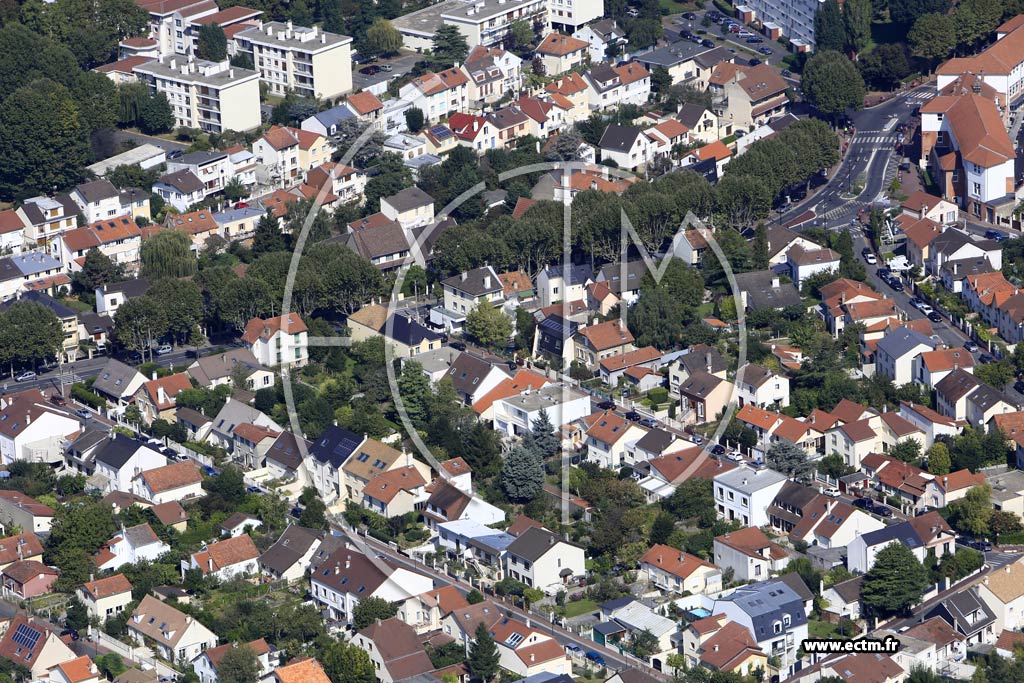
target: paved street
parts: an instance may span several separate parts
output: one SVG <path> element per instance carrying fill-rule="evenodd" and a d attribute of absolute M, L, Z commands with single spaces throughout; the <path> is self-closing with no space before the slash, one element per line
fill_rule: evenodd
<path fill-rule="evenodd" d="M 354 90 L 365 90 L 376 84 L 399 78 L 410 71 L 417 61 L 424 59 L 422 54 L 404 50 L 400 55 L 387 59 L 380 59 L 368 64 L 361 65 L 353 64 L 352 78 Z M 372 67 L 378 67 L 382 65 L 388 65 L 392 66 L 392 71 L 388 72 L 382 70 L 372 74 L 363 73 L 362 70 L 373 70 Z"/>
<path fill-rule="evenodd" d="M 695 10 L 696 19 L 690 20 L 686 19 L 684 14 L 670 15 L 662 18 L 662 24 L 665 30 L 665 38 L 670 42 L 677 40 L 681 31 L 689 31 L 703 38 L 708 38 L 725 47 L 734 51 L 739 58 L 744 59 L 756 58 L 783 68 L 779 63 L 789 54 L 788 50 L 778 42 L 772 40 L 761 34 L 756 35 L 764 41 L 760 43 L 747 43 L 745 38 L 739 38 L 734 34 L 722 35 L 720 27 L 717 23 L 705 28 L 702 23 L 706 10 Z M 772 50 L 772 54 L 768 56 L 757 53 L 759 47 L 767 47 Z"/>
<path fill-rule="evenodd" d="M 151 144 L 167 151 L 179 150 L 183 151 L 189 147 L 188 143 L 183 143 L 166 140 L 162 138 L 146 135 L 141 133 L 123 130 L 120 130 L 115 133 L 118 140 L 130 140 L 138 145 L 147 144 Z"/>

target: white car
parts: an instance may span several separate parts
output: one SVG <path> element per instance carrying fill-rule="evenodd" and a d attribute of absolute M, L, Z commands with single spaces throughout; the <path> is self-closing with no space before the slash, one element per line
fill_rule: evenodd
<path fill-rule="evenodd" d="M 874 253 L 867 253 L 864 257 L 867 264 L 872 265 L 877 264 L 877 258 Z"/>
<path fill-rule="evenodd" d="M 726 457 L 731 460 L 738 462 L 743 462 L 743 456 L 739 453 L 734 451 L 728 453 Z"/>
<path fill-rule="evenodd" d="M 173 349 L 171 345 L 164 344 L 160 346 L 156 349 L 156 355 L 166 355 L 172 353 Z"/>
<path fill-rule="evenodd" d="M 16 382 L 24 382 L 33 380 L 37 378 L 37 374 L 33 371 L 26 371 L 16 376 L 15 379 Z"/>
<path fill-rule="evenodd" d="M 822 489 L 822 494 L 829 497 L 840 497 L 840 491 L 837 487 L 833 487 L 829 486 L 831 487 L 826 487 Z"/>
<path fill-rule="evenodd" d="M 922 303 L 917 307 L 923 314 L 927 316 L 934 312 L 933 307 L 926 303 Z"/>

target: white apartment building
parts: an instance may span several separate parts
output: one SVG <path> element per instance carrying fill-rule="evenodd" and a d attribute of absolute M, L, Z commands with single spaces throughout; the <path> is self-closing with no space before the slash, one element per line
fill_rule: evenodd
<path fill-rule="evenodd" d="M 226 60 L 219 63 L 175 57 L 158 59 L 136 67 L 134 73 L 149 84 L 152 90 L 165 94 L 173 110 L 177 126 L 195 128 L 218 133 L 229 130 L 244 131 L 258 127 L 261 123 L 259 77 L 255 71 L 233 67 Z"/>
<path fill-rule="evenodd" d="M 565 33 L 571 34 L 588 23 L 604 16 L 604 0 L 548 0 L 548 20 L 554 30 Z"/>
<path fill-rule="evenodd" d="M 546 31 L 549 21 L 548 0 L 447 0 L 397 18 L 392 23 L 403 37 L 403 46 L 407 49 L 421 51 L 431 49 L 433 36 L 442 24 L 455 25 L 464 34 L 471 49 L 479 45 L 491 47 L 501 44 L 508 37 L 512 24 L 518 21 L 524 21 L 532 26 L 542 24 L 542 33 Z M 603 12 L 603 0 L 585 0 L 589 3 L 597 2 Z M 573 0 L 566 0 L 571 5 Z"/>
<path fill-rule="evenodd" d="M 770 32 L 773 29 L 780 31 L 794 43 L 797 48 L 813 49 L 815 44 L 815 34 L 814 19 L 820 5 L 825 0 L 751 0 L 743 3 L 743 7 L 752 12 L 755 18 L 760 20 Z"/>
<path fill-rule="evenodd" d="M 290 88 L 300 95 L 320 99 L 336 97 L 352 91 L 351 37 L 322 31 L 318 28 L 295 27 L 289 22 L 266 22 L 261 27 L 239 32 L 234 39 L 239 52 L 251 55 L 262 80 L 268 84 L 271 94 L 283 95 Z"/>

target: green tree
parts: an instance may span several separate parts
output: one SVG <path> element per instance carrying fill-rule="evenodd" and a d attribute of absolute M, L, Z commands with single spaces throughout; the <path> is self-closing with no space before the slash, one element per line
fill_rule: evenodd
<path fill-rule="evenodd" d="M 376 683 L 375 667 L 368 654 L 357 645 L 332 639 L 326 639 L 326 645 L 320 648 L 320 654 L 318 658 L 325 672 L 332 683 Z"/>
<path fill-rule="evenodd" d="M 871 31 L 872 13 L 871 0 L 845 0 L 842 10 L 842 16 L 845 33 L 845 47 L 854 53 L 858 53 L 866 47 L 871 39 Z"/>
<path fill-rule="evenodd" d="M 846 29 L 839 3 L 835 0 L 827 0 L 819 5 L 814 18 L 816 49 L 820 51 L 831 50 L 839 52 L 843 51 L 846 45 Z"/>
<path fill-rule="evenodd" d="M 698 525 L 705 528 L 711 526 L 715 519 L 715 508 L 712 485 L 711 481 L 698 478 L 690 478 L 678 486 L 669 498 L 662 503 L 663 508 L 681 520 L 686 520 L 698 518 Z"/>
<path fill-rule="evenodd" d="M 374 174 L 367 182 L 364 194 L 366 198 L 363 211 L 367 214 L 379 211 L 380 207 L 379 202 L 380 198 L 392 195 L 412 185 L 413 181 L 410 169 L 405 166 L 401 157 L 391 152 L 380 154 L 374 166 Z"/>
<path fill-rule="evenodd" d="M 197 267 L 197 260 L 191 249 L 193 243 L 185 232 L 174 230 L 162 230 L 149 237 L 142 242 L 140 249 L 141 275 L 150 279 L 187 277 L 195 274 Z"/>
<path fill-rule="evenodd" d="M 932 13 L 937 14 L 945 14 L 950 6 L 950 0 L 889 0 L 888 5 L 892 22 L 906 26 L 910 26 L 921 16 Z"/>
<path fill-rule="evenodd" d="M 846 464 L 844 457 L 840 454 L 835 452 L 825 456 L 818 461 L 817 466 L 817 472 L 836 479 L 853 473 L 857 470 Z"/>
<path fill-rule="evenodd" d="M 68 629 L 83 630 L 89 625 L 89 618 L 88 611 L 84 604 L 75 597 L 68 604 L 66 608 L 65 625 Z"/>
<path fill-rule="evenodd" d="M 1010 360 L 1005 358 L 996 363 L 986 363 L 980 364 L 974 369 L 974 373 L 977 378 L 994 388 L 1001 390 L 1014 379 L 1015 369 Z"/>
<path fill-rule="evenodd" d="M 915 439 L 904 439 L 897 442 L 890 450 L 888 454 L 892 457 L 907 463 L 913 463 L 920 459 L 921 455 L 921 447 L 920 442 Z"/>
<path fill-rule="evenodd" d="M 54 313 L 48 308 L 36 302 L 25 300 L 9 304 L 5 310 L 0 310 L 0 365 L 8 365 L 12 374 L 16 365 L 33 367 L 42 361 L 55 359 L 61 348 L 64 337 L 63 326 Z"/>
<path fill-rule="evenodd" d="M 650 544 L 663 544 L 667 542 L 675 529 L 675 518 L 670 514 L 663 512 L 656 517 L 652 525 L 649 537 Z"/>
<path fill-rule="evenodd" d="M 755 270 L 764 270 L 768 268 L 769 264 L 769 243 L 767 235 L 767 229 L 762 221 L 756 226 L 752 249 L 752 265 Z"/>
<path fill-rule="evenodd" d="M 909 676 L 905 679 L 905 683 L 942 683 L 942 677 L 931 670 L 920 666 L 915 665 L 911 669 Z"/>
<path fill-rule="evenodd" d="M 882 43 L 869 52 L 858 57 L 858 66 L 865 81 L 874 89 L 891 90 L 898 86 L 901 80 L 912 72 L 907 56 L 906 46 L 901 43 Z"/>
<path fill-rule="evenodd" d="M 560 443 L 554 427 L 548 415 L 547 411 L 542 409 L 538 417 L 533 420 L 531 424 L 531 431 L 528 438 L 532 446 L 541 457 L 546 458 L 560 451 Z"/>
<path fill-rule="evenodd" d="M 146 134 L 158 134 L 168 132 L 174 128 L 176 119 L 167 97 L 162 93 L 155 93 L 142 102 L 139 111 L 138 125 L 141 131 Z"/>
<path fill-rule="evenodd" d="M 863 105 L 865 90 L 863 78 L 853 63 L 843 54 L 830 50 L 816 52 L 807 62 L 804 69 L 802 81 L 805 96 L 811 104 L 823 114 L 833 118 L 850 109 L 860 109 Z"/>
<path fill-rule="evenodd" d="M 951 462 L 949 449 L 944 443 L 936 442 L 930 447 L 926 453 L 928 464 L 927 469 L 929 473 L 936 475 L 947 475 L 951 470 Z"/>
<path fill-rule="evenodd" d="M 646 660 L 658 652 L 659 648 L 658 638 L 648 629 L 643 629 L 634 633 L 629 644 L 629 648 L 633 654 L 642 660 Z"/>
<path fill-rule="evenodd" d="M 260 678 L 260 665 L 256 654 L 248 644 L 243 643 L 229 649 L 223 655 L 217 666 L 218 683 L 257 683 Z"/>
<path fill-rule="evenodd" d="M 243 199 L 249 195 L 249 191 L 236 175 L 224 187 L 223 193 L 225 198 L 230 202 L 237 202 Z"/>
<path fill-rule="evenodd" d="M 174 340 L 180 343 L 194 342 L 193 335 L 199 333 L 197 329 L 202 317 L 202 293 L 194 281 L 165 278 L 153 283 L 147 295 L 151 300 L 157 302 L 163 315 L 164 327 L 164 334 L 172 336 Z"/>
<path fill-rule="evenodd" d="M 219 24 L 215 23 L 200 25 L 197 41 L 197 56 L 201 59 L 217 62 L 224 61 L 227 57 L 227 39 L 223 29 Z"/>
<path fill-rule="evenodd" d="M 120 655 L 114 652 L 109 652 L 106 654 L 95 657 L 94 662 L 102 673 L 111 680 L 119 676 L 127 669 Z"/>
<path fill-rule="evenodd" d="M 411 107 L 405 111 L 405 118 L 406 124 L 410 132 L 414 134 L 419 132 L 423 128 L 425 120 L 424 114 L 422 110 L 416 107 Z"/>
<path fill-rule="evenodd" d="M 323 501 L 318 498 L 314 498 L 306 504 L 299 519 L 299 524 L 304 527 L 317 530 L 326 529 L 328 525 L 326 514 L 326 506 Z M 320 425 L 318 429 L 309 431 L 308 433 L 317 433 L 329 425 L 324 421 L 325 423 Z M 299 407 L 301 408 L 307 402 L 303 402 Z"/>
<path fill-rule="evenodd" d="M 406 414 L 415 426 L 425 426 L 429 415 L 429 404 L 431 397 L 429 380 L 424 372 L 423 366 L 414 360 L 403 363 L 401 372 L 397 380 L 399 391 Z"/>
<path fill-rule="evenodd" d="M 485 599 L 484 595 L 480 591 L 476 589 L 471 589 L 466 595 L 466 600 L 469 605 L 478 604 L 484 601 Z"/>
<path fill-rule="evenodd" d="M 651 73 L 650 79 L 652 92 L 663 96 L 667 95 L 669 90 L 673 84 L 673 80 L 671 75 L 668 70 L 661 66 L 657 66 Z"/>
<path fill-rule="evenodd" d="M 524 20 L 516 20 L 509 26 L 510 36 L 513 43 L 512 48 L 529 48 L 535 39 L 535 34 L 530 24 Z"/>
<path fill-rule="evenodd" d="M 772 469 L 785 474 L 789 477 L 797 479 L 807 477 L 813 466 L 808 460 L 806 451 L 794 443 L 784 439 L 779 439 L 769 449 L 767 455 L 767 462 Z"/>
<path fill-rule="evenodd" d="M 435 63 L 442 66 L 450 66 L 456 63 L 464 62 L 469 50 L 465 35 L 453 24 L 442 24 L 437 30 L 432 39 L 432 53 Z"/>
<path fill-rule="evenodd" d="M 254 235 L 253 248 L 254 255 L 285 251 L 285 237 L 281 230 L 280 221 L 269 208 L 266 213 L 257 223 Z"/>
<path fill-rule="evenodd" d="M 957 41 L 956 27 L 952 18 L 945 14 L 932 13 L 923 15 L 915 21 L 907 36 L 911 49 L 912 54 L 925 60 L 933 66 L 935 62 L 949 55 L 955 46 Z"/>
<path fill-rule="evenodd" d="M 892 543 L 879 551 L 871 568 L 864 577 L 861 590 L 861 602 L 870 614 L 880 617 L 884 617 L 906 613 L 911 607 L 919 602 L 928 583 L 927 571 L 909 548 L 899 543 Z"/>
<path fill-rule="evenodd" d="M 515 502 L 528 502 L 534 499 L 540 492 L 544 479 L 543 461 L 539 454 L 534 450 L 519 443 L 508 453 L 501 471 L 501 485 L 509 499 Z"/>
<path fill-rule="evenodd" d="M 82 179 L 82 169 L 87 161 L 88 147 L 78 108 L 70 92 L 65 86 L 48 79 L 39 79 L 14 91 L 0 103 L 0 166 L 0 199 L 8 200 L 41 194 L 52 195 L 54 188 L 63 189 Z"/>
<path fill-rule="evenodd" d="M 498 673 L 499 663 L 499 653 L 492 637 L 485 623 L 480 622 L 475 629 L 473 642 L 470 647 L 467 663 L 471 676 L 474 680 L 488 683 Z"/>
<path fill-rule="evenodd" d="M 953 525 L 961 532 L 971 536 L 982 538 L 987 537 L 990 531 L 989 524 L 992 514 L 991 485 L 986 484 L 972 487 L 962 499 L 956 501 L 949 506 L 953 513 Z"/>
<path fill-rule="evenodd" d="M 988 521 L 988 526 L 993 542 L 998 543 L 1000 536 L 1007 534 L 1017 533 L 1024 530 L 1024 526 L 1018 516 L 1011 512 L 1003 510 L 993 510 Z"/>
<path fill-rule="evenodd" d="M 497 349 L 503 348 L 510 338 L 512 333 L 512 324 L 510 319 L 498 308 L 486 300 L 481 300 L 475 308 L 466 315 L 465 328 L 467 335 L 480 344 L 488 348 Z"/>
<path fill-rule="evenodd" d="M 375 597 L 362 598 L 353 611 L 352 618 L 356 631 L 360 631 L 374 623 L 395 617 L 398 608 L 397 604 Z"/>
<path fill-rule="evenodd" d="M 224 467 L 218 475 L 205 478 L 203 482 L 203 488 L 211 494 L 218 496 L 229 506 L 238 506 L 246 497 L 244 475 L 238 467 L 232 465 Z"/>
<path fill-rule="evenodd" d="M 402 45 L 402 36 L 386 18 L 378 17 L 366 30 L 366 37 L 362 44 L 367 54 L 382 55 L 397 53 Z"/>

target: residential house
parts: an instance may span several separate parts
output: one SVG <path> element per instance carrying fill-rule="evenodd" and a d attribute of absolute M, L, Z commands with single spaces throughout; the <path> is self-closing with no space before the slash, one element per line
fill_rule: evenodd
<path fill-rule="evenodd" d="M 606 469 L 619 469 L 628 463 L 627 454 L 632 451 L 632 444 L 646 433 L 644 429 L 613 411 L 604 411 L 586 417 L 582 420 L 586 426 L 585 439 L 587 450 L 586 459 Z"/>
<path fill-rule="evenodd" d="M 139 408 L 143 421 L 148 425 L 158 418 L 173 423 L 176 407 L 176 401 L 179 393 L 192 388 L 191 382 L 187 373 L 181 372 L 159 378 L 155 378 L 145 383 L 135 396 L 135 405 Z"/>
<path fill-rule="evenodd" d="M 181 213 L 187 212 L 192 206 L 202 201 L 206 194 L 206 185 L 190 170 L 181 170 L 172 173 L 168 173 L 160 177 L 153 185 L 153 192 L 158 195 L 168 204 Z"/>
<path fill-rule="evenodd" d="M 604 61 L 608 55 L 609 48 L 613 48 L 626 43 L 625 32 L 617 26 L 613 19 L 602 19 L 577 30 L 573 35 L 574 38 L 587 42 L 589 46 L 590 62 L 595 63 Z"/>
<path fill-rule="evenodd" d="M 695 370 L 675 388 L 680 397 L 680 421 L 689 424 L 702 424 L 713 421 L 723 414 L 725 409 L 732 398 L 733 390 L 733 385 L 725 380 L 701 370 Z"/>
<path fill-rule="evenodd" d="M 114 575 L 96 580 L 94 579 L 84 583 L 76 589 L 76 598 L 85 606 L 90 617 L 103 621 L 120 613 L 133 601 L 132 594 L 133 586 L 123 574 Z"/>
<path fill-rule="evenodd" d="M 654 544 L 639 560 L 640 576 L 661 590 L 667 592 L 699 594 L 714 594 L 722 589 L 722 572 L 720 568 L 695 556 L 663 544 Z"/>
<path fill-rule="evenodd" d="M 521 436 L 531 431 L 536 420 L 545 412 L 553 425 L 563 425 L 572 423 L 591 413 L 590 395 L 559 383 L 552 383 L 535 390 L 528 388 L 517 395 L 499 399 L 493 402 L 493 428 L 505 436 Z"/>
<path fill-rule="evenodd" d="M 713 99 L 713 106 L 718 117 L 733 126 L 735 130 L 751 131 L 767 122 L 771 119 L 788 111 L 789 101 L 786 91 L 790 87 L 774 67 L 767 63 L 747 68 L 725 63 L 729 68 L 725 80 L 717 94 Z M 722 69 L 724 65 L 719 65 L 716 70 Z"/>
<path fill-rule="evenodd" d="M 549 33 L 536 47 L 535 54 L 539 56 L 544 67 L 544 74 L 553 77 L 572 70 L 577 67 L 582 65 L 589 56 L 589 44 L 576 38 L 556 33 Z"/>
<path fill-rule="evenodd" d="M 435 122 L 454 113 L 468 111 L 469 99 L 469 79 L 461 68 L 452 68 L 437 72 L 430 72 L 416 77 L 400 88 L 399 97 L 404 100 L 411 101 L 415 107 L 423 112 L 428 122 Z"/>
<path fill-rule="evenodd" d="M 517 93 L 520 89 L 522 81 L 522 60 L 514 54 L 496 47 L 489 47 L 478 45 L 472 49 L 466 58 L 463 68 L 469 78 L 469 100 L 478 105 L 493 104 L 509 92 Z"/>
<path fill-rule="evenodd" d="M 453 388 L 459 397 L 467 405 L 473 405 L 504 381 L 509 379 L 509 375 L 504 364 L 500 364 L 467 351 L 459 354 L 455 359 L 444 376 L 450 379 Z M 536 388 L 541 388 L 539 383 Z"/>
<path fill-rule="evenodd" d="M 170 605 L 150 595 L 145 595 L 127 622 L 128 637 L 141 644 L 148 643 L 159 656 L 169 661 L 191 661 L 203 651 L 216 646 L 217 636 L 194 618 L 181 612 Z"/>
<path fill-rule="evenodd" d="M 767 509 L 787 480 L 786 476 L 771 469 L 752 470 L 743 466 L 733 470 L 716 475 L 713 481 L 716 512 L 720 519 L 740 521 L 742 525 L 760 527 L 768 524 Z"/>
<path fill-rule="evenodd" d="M 50 242 L 50 252 L 68 270 L 78 270 L 89 250 L 95 248 L 116 263 L 132 270 L 138 265 L 142 231 L 132 218 L 126 215 L 110 219 L 106 219 L 61 233 Z M 179 209 L 183 211 L 188 207 L 183 206 Z"/>
<path fill-rule="evenodd" d="M 55 513 L 53 509 L 26 495 L 17 490 L 0 490 L 0 525 L 5 531 L 17 528 L 30 533 L 48 533 Z"/>
<path fill-rule="evenodd" d="M 443 307 L 440 311 L 435 307 L 431 312 L 431 320 L 436 325 L 441 325 L 453 331 L 461 330 L 467 315 L 485 302 L 499 308 L 504 299 L 504 287 L 494 268 L 488 265 L 447 278 L 442 281 L 443 295 Z"/>
<path fill-rule="evenodd" d="M 874 564 L 878 553 L 890 544 L 897 543 L 909 548 L 918 560 L 923 561 L 926 554 L 926 547 L 924 542 L 913 525 L 908 522 L 903 522 L 858 536 L 848 544 L 847 553 L 847 561 L 849 570 L 865 574 Z"/>
<path fill-rule="evenodd" d="M 306 456 L 307 466 L 311 471 L 314 485 L 321 497 L 327 500 L 346 499 L 342 467 L 367 437 L 361 437 L 343 428 L 333 425 L 327 427 L 313 443 Z"/>
<path fill-rule="evenodd" d="M 1021 610 L 1024 605 L 1024 583 L 1021 579 L 1024 565 L 1021 560 L 1017 560 L 987 574 L 977 586 L 978 597 L 986 604 L 995 616 L 994 632 L 1000 633 L 1004 630 L 1017 631 L 1022 624 Z"/>
<path fill-rule="evenodd" d="M 838 253 L 830 249 L 820 248 L 810 250 L 798 245 L 787 251 L 787 261 L 793 281 L 797 287 L 801 287 L 806 279 L 818 273 L 839 270 L 840 257 Z"/>
<path fill-rule="evenodd" d="M 573 342 L 575 350 L 573 357 L 591 369 L 596 369 L 600 361 L 615 356 L 622 355 L 631 351 L 635 350 L 633 336 L 621 321 L 613 320 L 580 328 L 573 336 Z"/>
<path fill-rule="evenodd" d="M 50 593 L 59 575 L 59 571 L 36 560 L 19 560 L 5 567 L 0 574 L 0 582 L 4 596 L 11 600 L 27 600 Z"/>
<path fill-rule="evenodd" d="M 253 355 L 259 363 L 265 366 L 288 366 L 303 367 L 309 360 L 307 344 L 308 329 L 297 313 L 292 313 L 286 316 L 279 316 L 268 319 L 252 318 L 247 324 L 241 339 L 250 345 Z"/>
<path fill-rule="evenodd" d="M 28 670 L 33 681 L 46 679 L 49 671 L 56 666 L 74 660 L 76 655 L 49 624 L 34 617 L 16 614 L 6 622 L 4 636 L 0 640 L 0 655 L 9 661 Z"/>
<path fill-rule="evenodd" d="M 780 546 L 770 541 L 758 527 L 748 527 L 738 531 L 726 533 L 716 537 L 713 542 L 714 561 L 716 566 L 722 569 L 732 568 L 736 579 L 742 581 L 759 581 L 767 578 L 772 574 L 780 572 L 789 561 L 789 553 Z"/>
<path fill-rule="evenodd" d="M 147 522 L 136 526 L 126 528 L 122 525 L 120 532 L 105 543 L 93 557 L 93 562 L 99 570 L 115 570 L 126 564 L 131 564 L 142 561 L 153 561 L 170 551 L 170 546 L 159 539 Z"/>
<path fill-rule="evenodd" d="M 361 505 L 389 519 L 413 512 L 417 503 L 424 502 L 428 497 L 425 490 L 427 480 L 416 466 L 403 466 L 383 473 L 370 480 L 363 489 Z"/>
<path fill-rule="evenodd" d="M 730 672 L 745 677 L 758 669 L 766 669 L 767 657 L 750 634 L 749 630 L 740 624 L 727 622 L 724 613 L 699 619 L 689 624 L 682 635 L 682 650 L 689 667 L 701 667 L 714 671 Z"/>
<path fill-rule="evenodd" d="M 736 400 L 739 407 L 749 404 L 762 408 L 781 408 L 790 405 L 789 378 L 777 374 L 760 365 L 749 363 L 737 371 L 738 385 L 736 392 Z"/>
<path fill-rule="evenodd" d="M 246 386 L 240 388 L 256 391 L 262 388 L 273 386 L 274 380 L 274 373 L 259 362 L 249 348 L 237 348 L 225 352 L 201 357 L 188 366 L 186 371 L 200 386 L 211 388 L 224 384 L 234 385 L 236 377 L 244 378 Z"/>
<path fill-rule="evenodd" d="M 140 441 L 114 432 L 99 444 L 93 455 L 94 472 L 87 482 L 87 488 L 94 488 L 105 494 L 114 491 L 127 491 L 131 489 L 133 479 L 146 471 L 167 465 L 167 457 Z"/>
<path fill-rule="evenodd" d="M 843 549 L 856 537 L 886 527 L 883 522 L 841 501 L 829 500 L 823 496 L 815 499 L 809 508 L 810 515 L 799 522 L 788 534 L 792 541 L 803 541 L 809 545 L 827 549 Z"/>
<path fill-rule="evenodd" d="M 197 569 L 205 576 L 213 577 L 220 581 L 226 581 L 239 576 L 255 576 L 259 571 L 258 559 L 260 554 L 250 536 L 246 533 L 207 545 L 201 550 L 191 555 L 190 562 L 182 561 L 181 566 L 182 575 L 190 569 Z"/>
<path fill-rule="evenodd" d="M 38 537 L 29 531 L 0 539 L 0 571 L 18 560 L 33 559 L 42 559 L 43 551 Z"/>
<path fill-rule="evenodd" d="M 677 114 L 677 118 L 688 130 L 688 134 L 696 141 L 703 144 L 709 144 L 720 139 L 718 119 L 712 111 L 697 103 L 684 103 Z"/>
<path fill-rule="evenodd" d="M 64 441 L 81 430 L 80 422 L 48 401 L 46 396 L 34 389 L 0 398 L 0 460 L 6 465 L 22 460 L 32 462 L 56 463 L 63 460 L 63 447 Z"/>
<path fill-rule="evenodd" d="M 355 633 L 351 642 L 369 655 L 369 659 L 373 662 L 378 683 L 392 683 L 432 671 L 434 667 L 413 627 L 396 618 L 380 620 Z"/>
<path fill-rule="evenodd" d="M 286 185 L 304 177 L 306 172 L 331 161 L 332 148 L 326 137 L 312 131 L 274 125 L 265 134 L 253 143 L 253 152 L 258 163 L 266 167 L 270 176 L 282 185 Z"/>
<path fill-rule="evenodd" d="M 313 115 L 303 120 L 300 125 L 301 129 L 326 137 L 333 137 L 339 134 L 344 121 L 358 118 L 359 114 L 353 106 L 352 107 L 347 100 L 341 104 Z M 373 94 L 368 92 L 363 94 Z"/>
<path fill-rule="evenodd" d="M 585 575 L 584 549 L 580 546 L 563 539 L 547 529 L 533 527 L 523 532 L 506 548 L 505 567 L 506 575 L 531 587 L 547 590 L 554 585 L 560 587 L 569 583 L 570 578 Z"/>
<path fill-rule="evenodd" d="M 433 589 L 432 580 L 427 576 L 383 562 L 375 561 L 343 545 L 320 562 L 310 574 L 310 592 L 314 601 L 328 618 L 343 621 L 351 620 L 353 611 L 360 600 L 372 597 L 380 598 L 392 602 L 403 601 Z"/>
<path fill-rule="evenodd" d="M 875 353 L 875 372 L 892 380 L 897 387 L 913 382 L 916 377 L 914 370 L 915 361 L 920 355 L 935 350 L 935 342 L 929 337 L 909 327 L 899 327 L 878 341 Z"/>
<path fill-rule="evenodd" d="M 834 584 L 822 591 L 822 598 L 828 602 L 828 607 L 824 608 L 826 613 L 836 619 L 846 618 L 856 622 L 861 616 L 861 609 L 860 600 L 863 577 L 859 576 Z"/>
<path fill-rule="evenodd" d="M 367 484 L 379 475 L 401 467 L 416 466 L 424 478 L 429 477 L 429 467 L 414 460 L 411 454 L 399 451 L 374 439 L 366 438 L 341 468 L 344 474 L 345 490 L 347 500 L 357 504 L 363 502 L 363 492 Z"/>
<path fill-rule="evenodd" d="M 506 616 L 492 627 L 499 657 L 499 666 L 527 679 L 538 674 L 565 676 L 571 671 L 571 664 L 563 646 L 551 636 L 530 625 Z"/>
<path fill-rule="evenodd" d="M 798 665 L 797 652 L 807 635 L 807 620 L 803 600 L 784 582 L 777 580 L 759 582 L 738 588 L 730 594 L 717 600 L 709 611 L 713 614 L 724 614 L 728 621 L 744 626 L 750 632 L 760 649 L 768 656 L 779 658 L 781 677 L 789 677 Z"/>
<path fill-rule="evenodd" d="M 202 476 L 197 466 L 192 461 L 184 461 L 149 470 L 142 473 L 134 480 L 133 492 L 137 495 L 158 505 L 164 503 L 174 501 L 180 502 L 203 495 L 203 490 L 201 486 Z"/>
<path fill-rule="evenodd" d="M 616 167 L 631 170 L 642 169 L 649 161 L 652 142 L 639 127 L 610 124 L 604 131 L 598 146 L 602 161 L 613 161 Z"/>
<path fill-rule="evenodd" d="M 778 275 L 772 271 L 766 270 L 735 274 L 734 278 L 739 289 L 741 302 L 746 311 L 767 310 L 782 310 L 787 307 L 801 304 L 802 300 L 796 286 L 790 282 L 783 283 Z"/>
<path fill-rule="evenodd" d="M 50 680 L 56 683 L 99 683 L 103 679 L 99 669 L 87 654 L 66 662 L 63 662 L 50 670 Z"/>
<path fill-rule="evenodd" d="M 414 185 L 388 197 L 384 197 L 380 199 L 381 212 L 391 220 L 400 223 L 402 227 L 408 230 L 430 224 L 434 219 L 434 199 Z"/>
<path fill-rule="evenodd" d="M 108 400 L 113 406 L 114 411 L 120 413 L 138 392 L 146 380 L 135 368 L 115 359 L 109 359 L 99 373 L 92 386 L 92 391 Z"/>
<path fill-rule="evenodd" d="M 914 381 L 929 388 L 934 388 L 938 383 L 952 372 L 961 368 L 972 373 L 975 363 L 973 356 L 962 348 L 954 348 L 923 352 L 914 359 L 913 368 Z"/>
<path fill-rule="evenodd" d="M 260 555 L 258 561 L 260 571 L 274 581 L 295 582 L 304 578 L 306 570 L 311 566 L 313 557 L 320 547 L 323 539 L 323 533 L 292 524 L 289 525 L 274 544 Z"/>
<path fill-rule="evenodd" d="M 253 447 L 268 436 L 267 431 L 272 431 L 278 434 L 283 430 L 279 425 L 256 408 L 230 396 L 213 420 L 210 433 L 207 438 L 208 442 L 218 445 L 233 452 L 234 457 L 239 460 L 244 460 L 246 456 L 252 456 Z M 240 453 L 234 453 L 236 428 L 241 428 L 244 424 L 253 427 L 262 428 L 262 431 L 249 429 L 248 433 L 240 435 L 249 441 L 249 447 Z M 269 449 L 269 443 L 264 445 Z"/>
<path fill-rule="evenodd" d="M 955 592 L 926 610 L 924 619 L 939 617 L 964 637 L 965 645 L 992 644 L 999 632 L 995 627 L 997 619 L 993 611 L 980 596 L 980 587 Z"/>
<path fill-rule="evenodd" d="M 198 677 L 201 683 L 218 683 L 218 669 L 225 655 L 239 645 L 232 643 L 228 643 L 205 650 L 191 662 L 193 670 Z M 255 656 L 259 676 L 263 677 L 269 674 L 271 668 L 269 659 L 270 648 L 264 639 L 260 638 L 243 645 Z"/>

